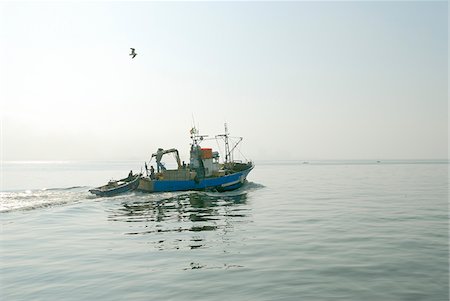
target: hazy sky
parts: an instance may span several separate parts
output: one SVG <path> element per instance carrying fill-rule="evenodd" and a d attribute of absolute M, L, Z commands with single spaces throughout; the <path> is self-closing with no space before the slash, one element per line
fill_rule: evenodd
<path fill-rule="evenodd" d="M 448 3 L 442 2 L 97 2 L 34 3 L 0 2 L 0 61 L 1 143 L 3 160 L 145 160 L 159 147 L 177 147 L 186 157 L 189 146 L 189 133 L 193 115 L 203 134 L 220 134 L 226 121 L 232 134 L 245 137 L 242 152 L 250 159 L 430 159 L 447 157 L 448 129 Z M 136 48 L 137 56 L 132 60 L 128 54 L 131 46 Z"/>

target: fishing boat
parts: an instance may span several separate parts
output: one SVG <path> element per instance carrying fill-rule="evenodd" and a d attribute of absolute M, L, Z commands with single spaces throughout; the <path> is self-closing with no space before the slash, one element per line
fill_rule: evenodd
<path fill-rule="evenodd" d="M 140 178 L 137 190 L 145 192 L 165 192 L 195 190 L 211 190 L 220 192 L 234 190 L 240 188 L 246 181 L 247 176 L 254 167 L 252 162 L 245 162 L 234 160 L 234 152 L 239 143 L 244 139 L 241 137 L 230 137 L 225 123 L 225 134 L 217 135 L 211 139 L 222 140 L 225 145 L 225 159 L 220 163 L 220 155 L 218 151 L 213 151 L 212 148 L 201 148 L 200 143 L 209 139 L 207 135 L 200 135 L 197 129 L 193 127 L 190 132 L 192 141 L 190 149 L 190 160 L 188 164 L 182 163 L 177 148 L 166 149 L 159 148 L 156 152 L 152 154 L 149 165 L 155 157 L 156 165 L 156 172 L 152 164 L 149 171 L 146 164 L 146 175 Z M 170 153 L 175 156 L 177 166 L 173 169 L 167 169 L 162 162 L 162 158 Z M 231 138 L 238 139 L 235 144 L 230 143 Z"/>
<path fill-rule="evenodd" d="M 127 178 L 119 180 L 110 180 L 106 185 L 95 188 L 88 191 L 98 196 L 113 196 L 133 190 L 137 188 L 139 184 L 139 180 L 142 174 L 138 174 L 132 175 L 131 171 Z"/>

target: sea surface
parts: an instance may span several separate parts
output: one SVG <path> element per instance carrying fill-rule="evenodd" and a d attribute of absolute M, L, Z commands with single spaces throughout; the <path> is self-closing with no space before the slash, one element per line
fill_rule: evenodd
<path fill-rule="evenodd" d="M 318 300 L 449 300 L 448 161 L 292 161 L 288 162 L 257 162 L 245 186 L 236 191 L 224 193 L 206 192 L 185 192 L 149 194 L 134 192 L 110 198 L 95 197 L 88 192 L 90 188 L 127 175 L 130 169 L 139 172 L 142 164 L 138 162 L 3 162 L 1 168 L 0 230 L 0 300 Z"/>

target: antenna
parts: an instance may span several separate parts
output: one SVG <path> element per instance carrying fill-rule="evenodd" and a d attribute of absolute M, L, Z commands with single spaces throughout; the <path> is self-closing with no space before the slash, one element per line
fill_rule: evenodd
<path fill-rule="evenodd" d="M 195 114 L 191 113 L 192 117 L 192 127 L 195 127 L 195 120 L 194 115 Z"/>

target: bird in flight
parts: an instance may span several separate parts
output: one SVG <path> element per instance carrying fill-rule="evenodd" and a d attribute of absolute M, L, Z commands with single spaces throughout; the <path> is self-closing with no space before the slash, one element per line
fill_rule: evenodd
<path fill-rule="evenodd" d="M 131 49 L 131 53 L 128 55 L 132 56 L 133 59 L 137 54 L 136 52 L 135 54 L 135 49 L 133 48 L 129 48 Z"/>

